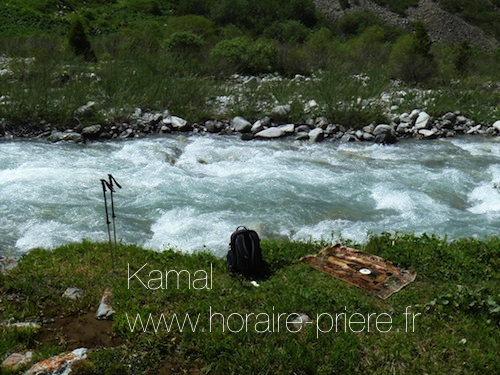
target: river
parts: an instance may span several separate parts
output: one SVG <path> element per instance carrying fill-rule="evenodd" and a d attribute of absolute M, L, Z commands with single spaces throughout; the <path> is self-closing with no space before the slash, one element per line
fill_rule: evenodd
<path fill-rule="evenodd" d="M 64 143 L 53 144 L 42 141 L 0 141 L 0 255 L 17 257 L 35 247 L 53 248 L 62 244 L 83 240 L 104 241 L 108 239 L 101 180 L 111 173 L 122 186 L 114 195 L 118 241 L 136 244 L 159 251 L 169 247 L 188 252 L 205 249 L 222 256 L 227 250 L 230 235 L 240 224 L 256 229 L 264 236 L 285 236 L 293 239 L 334 241 L 340 238 L 363 242 L 370 233 L 391 232 L 433 233 L 450 238 L 474 236 L 480 238 L 496 235 L 500 224 L 500 193 L 493 186 L 500 183 L 500 138 L 468 137 L 427 141 L 405 140 L 390 146 L 362 143 L 327 142 L 312 144 L 290 140 L 276 141 L 242 141 L 233 136 L 175 136 L 103 143 L 78 144 Z"/>

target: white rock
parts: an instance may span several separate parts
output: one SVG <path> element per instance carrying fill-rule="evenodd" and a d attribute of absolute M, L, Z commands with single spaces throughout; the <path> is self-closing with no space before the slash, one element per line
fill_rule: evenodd
<path fill-rule="evenodd" d="M 437 132 L 438 131 L 434 128 L 430 130 L 428 129 L 421 129 L 417 132 L 420 134 L 427 138 L 427 137 L 431 137 L 435 135 Z"/>
<path fill-rule="evenodd" d="M 365 126 L 361 129 L 365 132 L 368 133 L 373 133 L 373 132 L 375 128 L 376 127 L 372 124 Z"/>
<path fill-rule="evenodd" d="M 172 127 L 178 129 L 178 128 L 182 128 L 187 125 L 187 121 L 186 120 L 176 116 L 170 116 L 171 120 L 171 123 Z"/>
<path fill-rule="evenodd" d="M 287 125 L 282 125 L 277 128 L 281 129 L 285 134 L 293 134 L 295 130 L 295 125 L 293 124 L 285 124 Z"/>
<path fill-rule="evenodd" d="M 68 298 L 74 300 L 78 299 L 79 298 L 83 295 L 83 290 L 79 288 L 72 287 L 68 287 L 63 294 L 62 297 Z"/>
<path fill-rule="evenodd" d="M 415 125 L 415 129 L 418 130 L 427 128 L 430 124 L 430 115 L 426 114 L 428 113 L 421 111 L 423 112 L 420 112 L 416 120 Z"/>
<path fill-rule="evenodd" d="M 365 132 L 363 132 L 363 134 L 362 139 L 366 141 L 372 141 L 376 138 L 375 137 L 373 134 Z"/>
<path fill-rule="evenodd" d="M 108 288 L 106 288 L 102 296 L 101 301 L 95 316 L 96 316 L 97 319 L 109 319 L 115 312 L 110 305 L 111 301 L 111 290 Z"/>
<path fill-rule="evenodd" d="M 308 113 L 317 108 L 318 108 L 318 105 L 316 101 L 314 100 L 309 100 L 306 104 L 304 110 L 305 113 Z"/>
<path fill-rule="evenodd" d="M 263 130 L 263 125 L 261 120 L 258 120 L 252 125 L 251 132 L 255 134 Z"/>
<path fill-rule="evenodd" d="M 383 134 L 391 130 L 392 128 L 390 125 L 386 124 L 380 124 L 376 126 L 373 132 L 373 135 L 377 136 L 378 135 Z"/>
<path fill-rule="evenodd" d="M 420 112 L 418 109 L 414 109 L 414 111 L 413 109 L 409 116 L 411 120 L 416 119 L 418 116 Z"/>
<path fill-rule="evenodd" d="M 275 127 L 271 127 L 271 128 L 266 129 L 259 132 L 254 137 L 261 138 L 269 139 L 274 138 L 279 138 L 283 136 L 284 134 L 283 130 L 279 128 Z"/>
<path fill-rule="evenodd" d="M 495 123 L 491 126 L 495 129 L 500 132 L 500 120 L 499 120 L 495 122 Z"/>
<path fill-rule="evenodd" d="M 289 330 L 295 332 L 302 330 L 303 327 L 307 326 L 307 324 L 312 324 L 312 319 L 306 314 L 296 314 L 296 318 L 289 323 L 293 326 L 293 327 L 294 328 Z"/>
<path fill-rule="evenodd" d="M 252 127 L 252 124 L 241 116 L 238 116 L 233 118 L 232 122 L 234 130 L 237 132 L 245 133 L 251 131 Z"/>
<path fill-rule="evenodd" d="M 314 143 L 319 142 L 324 139 L 324 131 L 320 128 L 315 128 L 309 132 L 309 137 L 310 141 Z"/>

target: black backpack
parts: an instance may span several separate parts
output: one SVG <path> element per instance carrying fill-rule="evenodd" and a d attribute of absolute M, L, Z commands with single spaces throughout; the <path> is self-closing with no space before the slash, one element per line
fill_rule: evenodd
<path fill-rule="evenodd" d="M 227 255 L 227 264 L 230 270 L 234 272 L 240 273 L 246 276 L 254 275 L 258 275 L 262 273 L 264 269 L 264 264 L 258 235 L 254 230 L 250 230 L 242 226 L 236 229 L 231 236 L 230 249 Z"/>

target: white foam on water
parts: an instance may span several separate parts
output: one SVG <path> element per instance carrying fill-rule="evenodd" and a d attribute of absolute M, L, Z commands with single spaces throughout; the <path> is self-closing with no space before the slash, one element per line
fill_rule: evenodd
<path fill-rule="evenodd" d="M 228 238 L 229 234 L 236 229 L 230 218 L 231 212 L 219 212 L 201 213 L 192 208 L 179 208 L 166 212 L 152 225 L 151 230 L 153 234 L 152 238 L 145 242 L 144 246 L 153 249 L 160 251 L 169 248 L 178 249 L 187 252 L 191 252 L 206 249 L 215 249 L 216 255 L 222 255 L 227 248 Z"/>
<path fill-rule="evenodd" d="M 500 211 L 500 195 L 492 186 L 500 181 L 500 143 L 492 138 L 479 138 L 431 141 L 406 141 L 389 146 L 360 143 L 325 142 L 318 144 L 290 141 L 240 141 L 237 137 L 197 136 L 182 138 L 169 136 L 159 138 L 80 145 L 37 142 L 0 142 L 0 253 L 22 252 L 38 246 L 52 248 L 61 244 L 88 238 L 92 240 L 108 241 L 100 179 L 112 173 L 123 187 L 114 193 L 118 238 L 125 243 L 135 243 L 160 251 L 171 246 L 189 252 L 206 248 L 220 255 L 225 253 L 230 234 L 240 225 L 265 229 L 262 235 L 284 235 L 299 239 L 329 239 L 333 233 L 362 243 L 369 232 L 394 231 L 398 230 L 469 236 L 495 235 Z"/>
<path fill-rule="evenodd" d="M 20 236 L 16 242 L 16 248 L 22 252 L 26 252 L 34 248 L 38 247 L 50 249 L 58 245 L 79 241 L 86 237 L 81 232 L 72 228 L 68 225 L 52 220 L 44 222 L 37 222 L 33 219 L 28 222 L 21 225 L 19 232 L 20 232 Z"/>
<path fill-rule="evenodd" d="M 492 165 L 484 173 L 491 176 L 491 180 L 484 182 L 480 185 L 474 188 L 468 196 L 468 200 L 471 205 L 468 209 L 471 213 L 478 214 L 485 214 L 494 217 L 500 217 L 500 165 Z"/>

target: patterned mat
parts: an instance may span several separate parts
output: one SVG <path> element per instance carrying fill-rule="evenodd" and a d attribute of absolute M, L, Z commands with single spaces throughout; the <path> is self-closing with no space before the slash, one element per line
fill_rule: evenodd
<path fill-rule="evenodd" d="M 358 250 L 346 247 L 339 244 L 335 244 L 322 250 L 316 255 L 309 255 L 300 260 L 319 270 L 325 272 L 362 289 L 372 292 L 382 299 L 386 299 L 393 294 L 397 292 L 414 280 L 416 276 L 416 271 L 401 270 L 391 262 L 380 257 L 362 252 Z"/>

